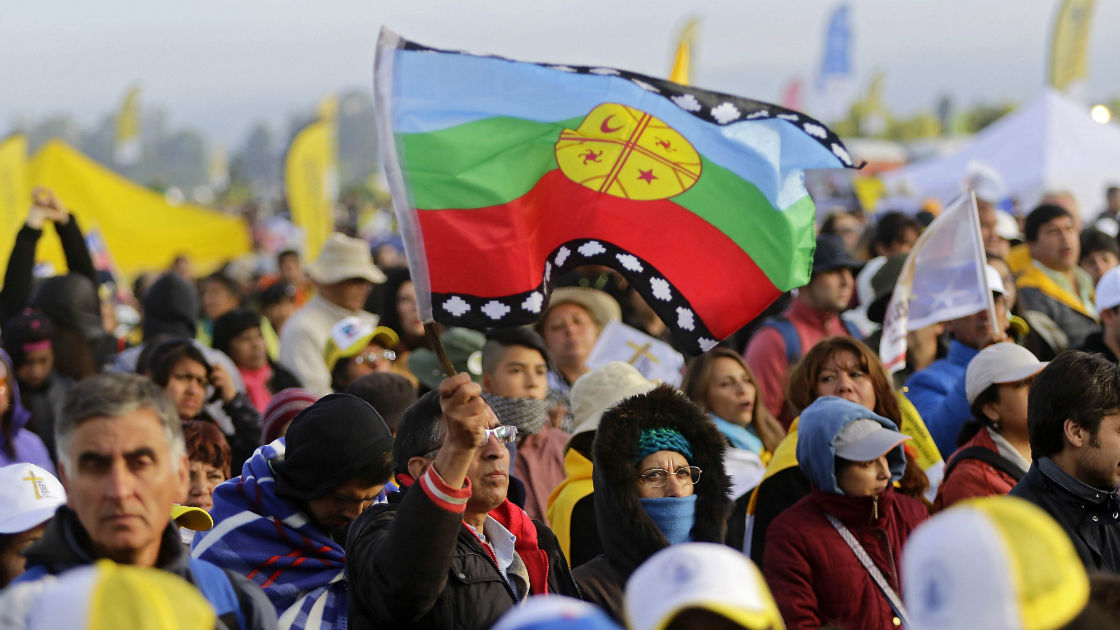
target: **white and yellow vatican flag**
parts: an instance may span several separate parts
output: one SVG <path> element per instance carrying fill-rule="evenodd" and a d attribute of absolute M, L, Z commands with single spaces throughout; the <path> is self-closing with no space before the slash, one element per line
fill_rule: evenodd
<path fill-rule="evenodd" d="M 611 361 L 623 361 L 633 366 L 647 379 L 656 380 L 676 386 L 681 382 L 684 356 L 668 344 L 620 322 L 612 321 L 604 327 L 585 364 L 590 369 L 594 369 Z"/>
<path fill-rule="evenodd" d="M 116 118 L 115 131 L 114 158 L 117 163 L 123 165 L 131 165 L 137 163 L 141 156 L 140 113 L 139 109 L 140 87 L 132 87 L 126 94 Z"/>

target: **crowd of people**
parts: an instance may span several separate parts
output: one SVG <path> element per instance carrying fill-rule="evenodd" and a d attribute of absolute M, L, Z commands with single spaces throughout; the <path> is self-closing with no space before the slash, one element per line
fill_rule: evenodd
<path fill-rule="evenodd" d="M 94 266 L 75 219 L 49 190 L 36 190 L 10 256 L 0 298 L 0 627 L 425 628 L 1084 628 L 1120 626 L 1120 247 L 1116 238 L 1120 191 L 1108 191 L 1109 207 L 1089 223 L 1068 194 L 1054 193 L 1020 218 L 981 198 L 977 206 L 996 318 L 987 309 L 909 332 L 906 368 L 889 374 L 877 354 L 885 308 L 908 253 L 935 215 L 831 213 L 821 221 L 810 280 L 719 346 L 687 361 L 679 386 L 650 380 L 626 361 L 588 364 L 603 327 L 617 321 L 673 343 L 624 278 L 606 267 L 581 267 L 562 277 L 535 326 L 481 331 L 434 326 L 437 348 L 421 320 L 409 271 L 398 256 L 351 236 L 333 233 L 310 262 L 291 249 L 275 255 L 275 271 L 230 265 L 196 278 L 187 258 L 131 287 L 140 324 L 130 332 L 115 322 L 113 301 L 127 293 Z M 36 281 L 32 274 L 35 245 L 49 223 L 67 254 L 68 273 Z M 457 373 L 445 375 L 438 351 L 444 351 Z"/>

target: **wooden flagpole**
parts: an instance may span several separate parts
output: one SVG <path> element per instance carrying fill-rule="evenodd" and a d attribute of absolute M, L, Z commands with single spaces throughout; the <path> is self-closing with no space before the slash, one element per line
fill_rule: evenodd
<path fill-rule="evenodd" d="M 428 339 L 444 371 L 446 376 L 451 377 L 457 373 L 443 346 L 435 329 L 435 323 L 424 322 L 423 325 Z"/>

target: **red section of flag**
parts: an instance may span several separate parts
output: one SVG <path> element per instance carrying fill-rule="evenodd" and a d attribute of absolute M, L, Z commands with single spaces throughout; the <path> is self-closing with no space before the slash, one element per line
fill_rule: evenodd
<path fill-rule="evenodd" d="M 530 291 L 541 284 L 547 257 L 565 242 L 579 238 L 599 238 L 628 251 L 652 264 L 686 298 L 710 331 L 721 339 L 734 332 L 781 294 L 747 254 L 725 234 L 689 210 L 669 200 L 635 201 L 599 193 L 569 180 L 557 169 L 546 174 L 527 195 L 506 204 L 474 209 L 418 210 L 427 255 L 432 292 L 496 297 Z M 734 268 L 737 273 L 722 275 L 714 272 Z M 614 266 L 625 272 L 622 260 Z M 574 251 L 569 255 L 578 261 L 580 255 Z"/>

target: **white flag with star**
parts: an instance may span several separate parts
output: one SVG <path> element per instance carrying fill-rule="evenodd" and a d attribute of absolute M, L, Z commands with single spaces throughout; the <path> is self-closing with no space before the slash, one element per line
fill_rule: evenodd
<path fill-rule="evenodd" d="M 629 326 L 613 320 L 604 327 L 585 364 L 591 370 L 611 361 L 621 361 L 631 364 L 647 379 L 656 380 L 676 386 L 681 383 L 684 357 L 670 345 Z"/>
<path fill-rule="evenodd" d="M 992 294 L 985 275 L 986 259 L 974 197 L 970 193 L 960 197 L 948 206 L 923 232 L 905 261 L 884 316 L 883 331 L 879 351 L 884 366 L 890 374 L 905 366 L 908 332 L 976 313 L 985 309 L 994 314 Z"/>

